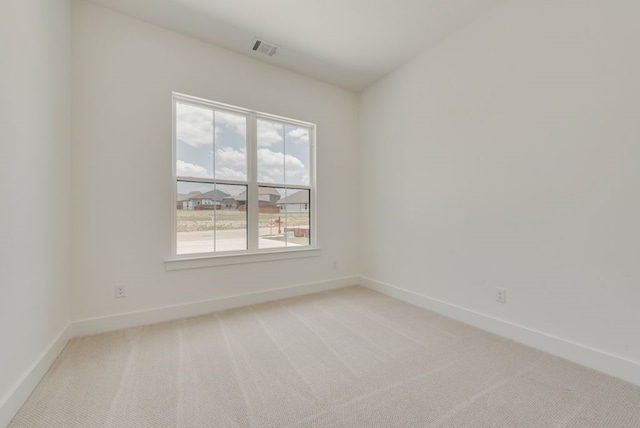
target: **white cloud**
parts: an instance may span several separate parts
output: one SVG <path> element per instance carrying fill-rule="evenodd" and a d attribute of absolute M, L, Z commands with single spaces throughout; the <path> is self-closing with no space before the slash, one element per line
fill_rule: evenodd
<path fill-rule="evenodd" d="M 211 177 L 207 172 L 206 168 L 180 160 L 177 160 L 176 167 L 176 175 L 180 176 L 189 177 Z"/>
<path fill-rule="evenodd" d="M 305 143 L 309 143 L 309 130 L 306 128 L 297 127 L 299 128 L 295 128 L 288 132 L 289 141 L 293 142 L 294 144 Z"/>
<path fill-rule="evenodd" d="M 299 159 L 291 155 L 285 155 L 285 167 L 287 174 L 296 174 L 304 172 L 305 168 L 303 162 Z"/>
<path fill-rule="evenodd" d="M 267 182 L 272 183 L 277 182 L 281 182 L 284 174 L 284 154 L 274 152 L 266 148 L 260 148 L 258 151 L 258 171 L 259 175 L 258 180 L 262 182 Z"/>
<path fill-rule="evenodd" d="M 282 153 L 274 152 L 266 148 L 260 148 L 258 152 L 259 181 L 272 183 L 277 182 L 282 182 L 282 178 L 286 170 L 287 183 L 304 184 L 308 184 L 308 172 L 301 160 L 291 155 L 285 155 Z"/>
<path fill-rule="evenodd" d="M 224 167 L 216 170 L 216 178 L 220 179 L 231 180 L 242 181 L 246 181 L 247 177 L 244 172 L 233 169 L 226 167 Z"/>
<path fill-rule="evenodd" d="M 279 152 L 275 152 L 269 149 L 263 148 L 258 149 L 258 165 L 263 168 L 284 168 L 284 153 Z"/>
<path fill-rule="evenodd" d="M 247 180 L 246 171 L 246 148 L 236 149 L 229 147 L 224 147 L 216 150 L 216 178 L 232 180 L 245 181 Z"/>
<path fill-rule="evenodd" d="M 282 123 L 274 122 L 263 120 L 258 120 L 258 126 L 257 130 L 258 134 L 258 147 L 271 147 L 277 144 L 282 144 L 285 127 Z M 287 139 L 287 143 L 300 144 L 309 144 L 309 128 L 297 127 L 290 128 L 290 124 L 286 127 L 291 129 L 286 133 Z"/>
<path fill-rule="evenodd" d="M 176 127 L 177 139 L 192 147 L 213 146 L 215 132 L 216 136 L 226 129 L 229 129 L 246 139 L 246 117 L 239 115 L 218 111 L 215 112 L 215 121 L 216 125 L 214 131 L 214 111 L 209 109 L 178 103 L 176 106 Z"/>
<path fill-rule="evenodd" d="M 286 180 L 288 184 L 298 184 L 309 185 L 309 173 L 301 160 L 291 155 L 285 155 L 285 164 Z"/>
<path fill-rule="evenodd" d="M 276 144 L 282 144 L 283 140 L 283 130 L 284 126 L 279 123 L 263 120 L 258 120 L 257 128 L 258 140 L 258 147 L 270 147 Z"/>
<path fill-rule="evenodd" d="M 176 106 L 176 136 L 177 140 L 181 141 L 190 146 L 195 147 L 199 147 L 208 145 L 213 146 L 213 111 L 198 107 L 178 103 Z"/>
<path fill-rule="evenodd" d="M 246 167 L 246 149 L 242 148 L 238 150 L 231 147 L 223 147 L 216 150 L 216 160 L 218 164 L 222 164 L 230 166 L 242 167 Z"/>
<path fill-rule="evenodd" d="M 258 175 L 258 181 L 264 183 L 276 183 L 276 181 L 269 175 L 264 175 L 260 173 Z"/>
<path fill-rule="evenodd" d="M 216 127 L 216 135 L 218 135 L 224 127 L 234 129 L 232 130 L 246 139 L 246 117 L 234 114 L 224 112 L 220 111 L 216 111 L 215 115 Z"/>

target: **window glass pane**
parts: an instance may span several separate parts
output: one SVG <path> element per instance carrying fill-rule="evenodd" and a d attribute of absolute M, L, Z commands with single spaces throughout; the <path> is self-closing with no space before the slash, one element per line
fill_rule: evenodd
<path fill-rule="evenodd" d="M 310 162 L 310 151 L 309 130 L 308 128 L 291 125 L 285 125 L 285 184 L 302 185 L 310 185 L 310 170 L 309 166 Z"/>
<path fill-rule="evenodd" d="M 247 186 L 241 185 L 229 185 L 217 184 L 215 189 L 219 192 L 220 200 L 220 204 L 215 214 L 216 246 L 216 252 L 247 250 L 247 223 L 246 196 Z"/>
<path fill-rule="evenodd" d="M 310 245 L 310 190 L 306 189 L 287 189 L 285 197 L 280 200 L 278 204 L 280 208 L 281 214 L 284 214 L 285 222 L 284 235 L 285 233 L 285 241 L 288 247 L 297 246 L 306 246 Z"/>
<path fill-rule="evenodd" d="M 259 191 L 259 201 L 260 205 L 259 216 L 259 248 L 271 248 L 301 246 L 310 246 L 310 189 L 297 189 L 275 188 L 260 186 Z"/>
<path fill-rule="evenodd" d="M 176 175 L 180 177 L 213 178 L 213 158 L 214 130 L 213 123 L 214 115 L 213 110 L 180 103 L 176 103 Z"/>
<path fill-rule="evenodd" d="M 177 217 L 177 254 L 189 254 L 243 250 L 247 250 L 247 227 L 246 194 L 247 186 L 184 182 L 178 181 Z"/>
<path fill-rule="evenodd" d="M 267 183 L 284 183 L 285 164 L 284 143 L 284 125 L 276 122 L 259 119 L 257 121 L 257 144 L 258 182 Z"/>
<path fill-rule="evenodd" d="M 246 131 L 247 127 L 247 118 L 241 115 L 220 111 L 215 111 L 215 151 L 214 155 L 215 163 L 215 178 L 228 180 L 247 181 Z"/>
<path fill-rule="evenodd" d="M 188 254 L 213 252 L 215 247 L 213 207 L 213 201 L 211 197 L 214 191 L 214 185 L 207 183 L 198 183 L 182 182 L 178 181 L 177 186 L 177 254 Z"/>
<path fill-rule="evenodd" d="M 284 233 L 284 229 L 286 225 L 286 219 L 284 214 L 280 210 L 278 203 L 282 198 L 286 191 L 284 188 L 276 188 L 261 186 L 258 187 L 259 219 L 259 248 L 271 248 L 286 247 L 286 241 Z"/>

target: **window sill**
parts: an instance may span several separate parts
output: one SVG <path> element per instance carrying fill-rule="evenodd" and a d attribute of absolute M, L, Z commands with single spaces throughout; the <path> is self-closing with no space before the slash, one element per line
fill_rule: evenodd
<path fill-rule="evenodd" d="M 201 268 L 228 265 L 272 261 L 321 256 L 321 249 L 317 248 L 306 248 L 304 249 L 298 249 L 269 251 L 250 253 L 221 254 L 200 256 L 189 255 L 184 257 L 176 256 L 165 260 L 165 269 L 168 271 Z"/>

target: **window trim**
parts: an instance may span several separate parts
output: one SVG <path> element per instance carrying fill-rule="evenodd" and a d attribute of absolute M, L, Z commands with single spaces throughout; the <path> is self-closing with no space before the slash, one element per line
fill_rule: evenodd
<path fill-rule="evenodd" d="M 321 248 L 311 248 L 307 246 L 301 248 L 285 249 L 280 248 L 274 249 L 264 249 L 257 252 L 227 252 L 216 254 L 212 256 L 211 253 L 202 253 L 206 255 L 190 255 L 172 257 L 165 260 L 165 270 L 169 271 L 230 265 L 272 261 L 305 258 L 320 256 L 323 253 Z"/>
<path fill-rule="evenodd" d="M 172 192 L 171 221 L 171 244 L 170 255 L 165 261 L 165 269 L 170 270 L 276 260 L 315 256 L 319 255 L 316 194 L 317 190 L 316 173 L 316 125 L 312 123 L 266 113 L 196 97 L 172 91 L 171 97 L 172 113 L 172 127 L 171 146 L 172 150 L 171 183 Z M 177 151 L 176 106 L 178 102 L 196 106 L 205 106 L 209 108 L 227 111 L 247 117 L 247 182 L 229 180 L 204 178 L 191 180 L 177 177 L 176 173 Z M 177 181 L 209 182 L 242 185 L 247 186 L 247 250 L 200 253 L 177 254 Z M 257 181 L 258 162 L 257 157 L 257 123 L 259 119 L 269 120 L 309 128 L 309 185 L 287 185 L 283 183 L 266 183 Z M 259 235 L 259 215 L 258 190 L 260 186 L 296 189 L 309 189 L 309 201 L 310 241 L 308 246 L 258 249 Z M 254 201 L 255 208 L 249 205 L 248 201 Z"/>

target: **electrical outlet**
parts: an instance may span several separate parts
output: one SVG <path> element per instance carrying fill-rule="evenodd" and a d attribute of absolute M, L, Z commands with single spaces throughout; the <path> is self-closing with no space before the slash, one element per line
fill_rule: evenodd
<path fill-rule="evenodd" d="M 115 286 L 115 297 L 118 298 L 122 298 L 126 297 L 126 290 L 124 285 L 117 285 L 119 286 Z"/>
<path fill-rule="evenodd" d="M 502 303 L 506 303 L 506 289 L 504 288 L 496 288 L 495 300 L 498 302 Z"/>
<path fill-rule="evenodd" d="M 332 264 L 332 269 L 336 270 L 337 268 L 338 270 L 338 263 L 335 259 Z"/>

